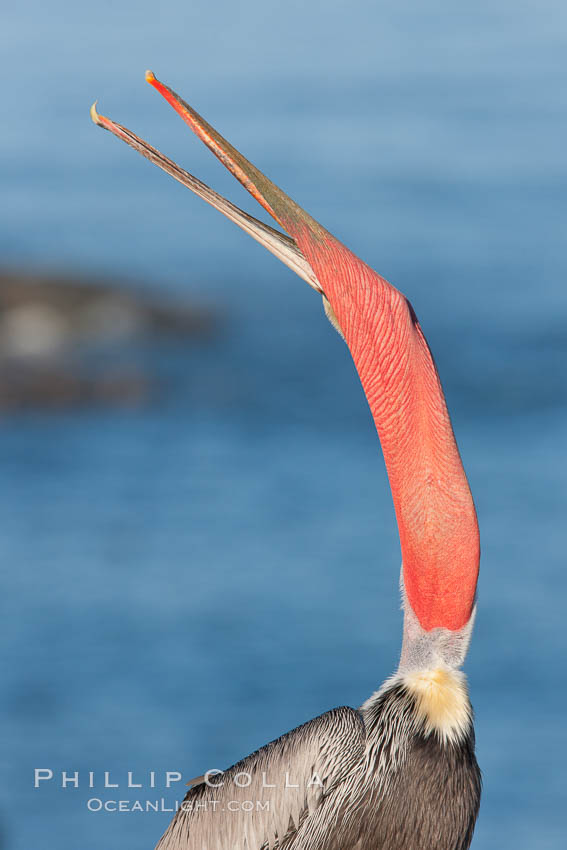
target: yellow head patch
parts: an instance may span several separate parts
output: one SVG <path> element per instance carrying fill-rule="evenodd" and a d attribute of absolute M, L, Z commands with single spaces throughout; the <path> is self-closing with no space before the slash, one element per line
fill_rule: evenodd
<path fill-rule="evenodd" d="M 421 670 L 408 672 L 403 675 L 403 682 L 409 693 L 415 698 L 417 712 L 424 725 L 426 734 L 435 733 L 443 742 L 453 742 L 459 740 L 467 731 L 471 723 L 471 710 L 464 673 L 439 667 L 431 670 Z"/>

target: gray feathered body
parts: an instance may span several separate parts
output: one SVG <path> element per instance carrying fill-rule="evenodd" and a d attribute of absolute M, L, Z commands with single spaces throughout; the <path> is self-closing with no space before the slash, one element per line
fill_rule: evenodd
<path fill-rule="evenodd" d="M 472 723 L 459 740 L 445 741 L 425 726 L 412 693 L 398 682 L 382 689 L 358 711 L 346 707 L 334 709 L 301 726 L 245 758 L 222 774 L 191 788 L 156 850 L 305 850 L 466 850 L 470 845 L 480 800 L 480 773 L 475 757 Z"/>

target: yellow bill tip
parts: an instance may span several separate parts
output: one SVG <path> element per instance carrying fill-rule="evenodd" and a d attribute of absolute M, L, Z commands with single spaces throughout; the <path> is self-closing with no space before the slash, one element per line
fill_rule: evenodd
<path fill-rule="evenodd" d="M 93 122 L 98 125 L 100 124 L 100 118 L 98 113 L 96 107 L 98 101 L 95 100 L 90 109 L 90 116 Z"/>
<path fill-rule="evenodd" d="M 154 83 L 156 79 L 154 74 L 152 70 L 147 70 L 145 73 L 145 79 L 149 84 L 153 84 Z"/>

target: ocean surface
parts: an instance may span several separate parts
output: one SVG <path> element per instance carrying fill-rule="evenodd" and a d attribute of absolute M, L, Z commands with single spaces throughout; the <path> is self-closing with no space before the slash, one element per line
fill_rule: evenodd
<path fill-rule="evenodd" d="M 124 278 L 148 291 L 201 303 L 220 315 L 218 332 L 204 341 L 142 341 L 136 354 L 161 381 L 162 392 L 134 409 L 97 408 L 5 415 L 0 420 L 0 536 L 2 649 L 0 846 L 7 850 L 152 848 L 171 817 L 171 812 L 91 811 L 94 800 L 162 801 L 165 809 L 183 796 L 184 782 L 210 768 L 222 768 L 288 729 L 338 704 L 359 705 L 396 666 L 400 644 L 399 541 L 379 444 L 347 349 L 323 317 L 320 301 L 303 282 L 204 204 L 89 121 L 89 104 L 130 127 L 255 215 L 255 204 L 144 82 L 144 68 L 152 67 L 306 209 L 410 298 L 434 350 L 479 515 L 483 550 L 475 632 L 467 664 L 485 792 L 473 846 L 477 850 L 558 850 L 564 846 L 567 777 L 566 552 L 567 158 L 567 10 L 563 2 L 300 3 L 102 2 L 87 5 L 31 0 L 3 9 L 0 33 L 3 73 L 0 149 L 0 261 L 5 266 Z M 62 787 L 62 772 L 79 772 L 77 787 Z M 34 769 L 51 770 L 54 777 L 34 787 Z M 165 789 L 165 771 L 179 771 L 184 779 Z"/>

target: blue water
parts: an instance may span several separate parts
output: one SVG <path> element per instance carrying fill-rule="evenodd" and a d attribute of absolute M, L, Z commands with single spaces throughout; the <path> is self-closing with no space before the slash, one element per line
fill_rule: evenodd
<path fill-rule="evenodd" d="M 142 80 L 146 66 L 168 81 L 319 220 L 411 298 L 437 359 L 480 518 L 483 552 L 477 624 L 468 665 L 485 793 L 473 846 L 478 850 L 564 847 L 566 782 L 565 557 L 567 287 L 565 240 L 567 93 L 565 4 L 558 2 L 434 3 L 245 3 L 101 2 L 89 5 L 31 0 L 3 11 L 0 254 L 3 264 L 125 276 L 156 293 L 183 294 L 223 312 L 218 336 L 200 344 L 157 343 L 143 354 L 168 389 L 139 411 L 103 410 L 15 416 L 0 421 L 2 612 L 2 794 L 0 822 L 6 848 L 55 847 L 61 850 L 152 847 L 171 814 L 88 812 L 88 799 L 176 799 L 183 791 L 163 790 L 163 771 L 182 771 L 186 779 L 229 763 L 304 720 L 337 704 L 359 705 L 396 664 L 401 628 L 397 589 L 399 545 L 380 449 L 348 354 L 308 287 L 203 204 L 88 121 L 88 107 L 99 96 L 99 109 L 132 127 L 220 191 L 257 214 L 253 203 Z M 52 768 L 55 779 L 33 789 L 34 768 Z M 80 788 L 60 788 L 62 771 L 80 771 Z M 103 789 L 105 770 L 120 789 Z M 127 770 L 144 789 L 127 789 Z"/>

